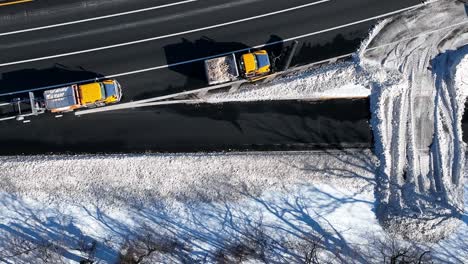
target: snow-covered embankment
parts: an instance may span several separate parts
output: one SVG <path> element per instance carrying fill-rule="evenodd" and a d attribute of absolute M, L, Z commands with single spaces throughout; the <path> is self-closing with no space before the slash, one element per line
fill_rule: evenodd
<path fill-rule="evenodd" d="M 380 159 L 380 167 L 377 174 L 376 198 L 378 202 L 377 215 L 381 223 L 387 230 L 404 236 L 408 239 L 437 241 L 447 236 L 458 226 L 463 208 L 463 181 L 465 146 L 462 140 L 461 121 L 464 109 L 465 95 L 461 92 L 467 68 L 466 61 L 468 38 L 467 15 L 463 4 L 453 1 L 440 1 L 425 7 L 382 21 L 361 48 L 361 64 L 365 70 L 376 73 L 372 86 L 371 105 L 373 111 L 372 122 L 376 143 L 376 151 Z"/>

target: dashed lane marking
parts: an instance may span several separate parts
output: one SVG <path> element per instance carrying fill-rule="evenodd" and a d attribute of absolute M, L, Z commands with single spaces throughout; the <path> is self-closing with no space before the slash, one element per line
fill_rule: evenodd
<path fill-rule="evenodd" d="M 3 2 L 0 2 L 0 7 L 2 6 L 6 6 L 18 4 L 30 2 L 34 1 L 32 0 L 16 0 L 18 1 L 5 2 L 1 3 Z"/>

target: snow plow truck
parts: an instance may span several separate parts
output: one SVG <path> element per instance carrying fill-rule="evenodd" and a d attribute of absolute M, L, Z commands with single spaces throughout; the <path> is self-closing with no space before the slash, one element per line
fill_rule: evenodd
<path fill-rule="evenodd" d="M 69 112 L 81 108 L 89 108 L 98 107 L 119 102 L 122 97 L 122 90 L 120 84 L 115 80 L 107 80 L 99 81 L 83 84 L 75 84 L 59 88 L 44 91 L 44 102 L 46 110 L 55 113 Z"/>
<path fill-rule="evenodd" d="M 207 79 L 209 85 L 219 84 L 238 80 L 242 78 L 246 79 L 251 82 L 262 79 L 267 76 L 272 72 L 272 69 L 269 56 L 266 50 L 259 50 L 257 51 L 251 52 L 241 55 L 238 63 L 234 53 L 226 56 L 205 60 L 205 71 Z"/>

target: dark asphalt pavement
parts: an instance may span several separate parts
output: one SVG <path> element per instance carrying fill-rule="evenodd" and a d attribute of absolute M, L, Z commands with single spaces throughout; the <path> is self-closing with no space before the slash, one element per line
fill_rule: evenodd
<path fill-rule="evenodd" d="M 93 76 L 111 75 L 180 62 L 282 40 L 383 14 L 416 4 L 417 0 L 384 1 L 376 0 L 332 0 L 326 2 L 292 11 L 231 25 L 132 45 L 76 55 L 0 67 L 0 93 L 16 90 L 21 90 L 81 80 Z M 275 0 L 201 0 L 194 2 L 139 13 L 13 35 L 0 36 L 0 64 L 101 47 L 186 31 L 278 11 L 314 2 L 302 0 L 289 1 Z M 37 0 L 33 2 L 0 8 L 3 20 L 0 24 L 0 33 L 35 27 L 60 23 L 171 3 L 170 1 L 93 1 L 101 4 L 95 6 L 83 4 L 90 1 L 53 1 Z M 119 77 L 125 88 L 125 100 L 139 99 L 149 94 L 164 94 L 206 86 L 200 62 L 188 65 Z M 365 36 L 372 22 L 301 39 L 294 63 L 304 63 L 354 51 L 357 42 Z M 290 43 L 269 48 L 278 54 Z M 56 74 L 53 70 L 60 70 L 63 74 Z M 319 47 L 328 43 L 328 47 Z M 49 7 L 43 3 L 50 3 Z"/>
<path fill-rule="evenodd" d="M 7 32 L 68 22 L 174 3 L 179 1 L 121 0 L 92 0 L 84 1 L 62 0 L 36 0 L 28 3 L 0 7 L 0 64 L 10 63 L 146 39 L 224 23 L 304 5 L 315 1 L 296 0 L 292 1 L 272 0 L 201 0 L 134 14 L 16 34 L 3 35 Z M 418 4 L 418 0 L 331 0 L 326 2 L 282 13 L 220 27 L 114 48 L 0 67 L 0 94 L 9 92 L 78 81 L 182 62 L 189 60 L 278 41 L 373 17 Z M 256 144 L 271 145 L 299 143 L 315 145 L 317 140 L 308 137 L 297 139 L 293 134 L 301 130 L 303 134 L 316 130 L 323 131 L 319 122 L 306 127 L 291 121 L 296 127 L 292 130 L 282 131 L 289 142 L 275 138 L 265 141 L 259 128 L 251 127 L 241 135 L 227 131 L 234 128 L 216 130 L 218 123 L 211 118 L 193 117 L 194 113 L 209 113 L 218 106 L 206 107 L 205 112 L 194 106 L 174 106 L 160 111 L 156 120 L 150 113 L 159 109 L 132 110 L 79 118 L 69 115 L 58 121 L 52 115 L 35 118 L 28 124 L 10 122 L 0 123 L 0 143 L 5 154 L 18 152 L 14 145 L 24 142 L 32 146 L 42 145 L 40 151 L 83 151 L 77 146 L 87 139 L 87 147 L 104 142 L 103 137 L 96 137 L 96 131 L 105 131 L 107 136 L 127 125 L 125 133 L 114 133 L 111 142 L 124 142 L 130 138 L 144 138 L 148 148 L 136 147 L 138 149 L 165 151 L 161 146 L 168 146 L 166 150 L 189 150 L 195 146 L 206 145 L 213 149 Z M 124 102 L 159 95 L 194 89 L 206 86 L 201 62 L 187 64 L 118 77 L 124 88 Z M 303 64 L 345 54 L 355 50 L 376 21 L 370 21 L 353 26 L 299 39 L 299 46 L 293 60 L 293 65 Z M 298 117 L 288 112 L 291 102 L 281 102 L 273 104 L 258 103 L 258 107 L 275 114 L 263 121 L 270 127 L 281 124 L 287 118 L 294 119 Z M 334 119 L 344 121 L 352 119 L 350 109 L 340 104 L 333 104 Z M 247 114 L 250 104 L 223 108 L 222 115 L 230 116 Z M 196 125 L 203 125 L 203 138 L 192 136 L 177 136 Z M 279 54 L 290 48 L 290 41 L 267 47 L 270 52 Z M 356 137 L 354 141 L 350 138 L 343 140 L 343 145 L 350 143 L 359 145 L 363 142 Z M 367 110 L 357 107 L 354 114 L 364 117 L 368 115 Z M 162 119 L 176 125 L 160 130 Z M 313 115 L 327 115 L 328 103 L 324 103 L 324 108 Z M 369 130 L 367 122 L 360 122 L 359 131 Z M 254 112 L 252 119 L 263 118 L 264 112 Z M 164 131 L 149 138 L 145 131 Z M 70 137 L 81 143 L 76 144 L 61 140 Z M 123 147 L 114 151 L 134 151 L 129 147 Z M 184 108 L 184 114 L 174 110 Z"/>
<path fill-rule="evenodd" d="M 130 110 L 109 112 L 97 115 L 85 115 L 78 119 L 71 115 L 64 115 L 61 119 L 44 115 L 26 124 L 15 121 L 5 121 L 0 130 L 3 135 L 10 135 L 6 138 L 0 138 L 0 155 L 51 153 L 91 153 L 164 152 L 183 152 L 245 150 L 289 150 L 327 148 L 369 148 L 372 144 L 372 135 L 368 122 L 370 115 L 368 111 L 369 105 L 367 100 L 332 100 L 319 102 L 300 102 L 296 101 L 209 105 L 177 105 L 169 107 L 145 108 Z"/>

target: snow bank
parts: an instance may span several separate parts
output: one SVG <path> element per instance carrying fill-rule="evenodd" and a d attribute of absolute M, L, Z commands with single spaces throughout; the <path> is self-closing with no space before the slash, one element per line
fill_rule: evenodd
<path fill-rule="evenodd" d="M 280 256 L 285 262 L 298 262 L 302 256 L 286 245 L 302 238 L 314 239 L 323 236 L 324 255 L 329 256 L 341 251 L 342 258 L 350 258 L 359 249 L 348 246 L 348 239 L 361 234 L 362 228 L 347 232 L 350 225 L 357 226 L 360 221 L 375 221 L 374 228 L 379 228 L 372 210 L 373 175 L 376 160 L 370 151 L 330 151 L 324 152 L 251 153 L 164 155 L 55 156 L 7 157 L 0 158 L 0 223 L 0 231 L 2 252 L 9 252 L 8 246 L 13 238 L 24 238 L 38 244 L 42 241 L 53 241 L 67 258 L 77 260 L 81 255 L 76 250 L 80 240 L 98 242 L 98 253 L 94 258 L 112 263 L 125 241 L 148 229 L 154 234 L 159 234 L 167 239 L 176 237 L 194 246 L 188 253 L 193 262 L 204 258 L 213 263 L 218 250 L 223 250 L 261 227 L 277 248 L 267 258 L 278 261 Z M 350 212 L 355 216 L 351 219 L 342 216 Z M 347 187 L 342 189 L 335 189 L 332 185 Z M 183 262 L 179 260 L 168 260 L 162 262 Z"/>
<path fill-rule="evenodd" d="M 262 255 L 252 255 L 250 260 L 285 263 L 300 263 L 310 246 L 310 241 L 317 241 L 320 262 L 333 263 L 380 263 L 384 257 L 380 252 L 392 250 L 392 243 L 406 243 L 400 241 L 388 240 L 374 213 L 374 175 L 379 162 L 369 149 L 313 152 L 143 155 L 64 156 L 1 157 L 0 183 L 0 259 L 11 252 L 11 243 L 23 238 L 37 246 L 47 241 L 52 243 L 59 253 L 55 262 L 63 259 L 77 262 L 85 257 L 105 263 L 113 263 L 125 244 L 147 234 L 170 241 L 174 239 L 185 246 L 177 252 L 156 252 L 148 262 L 179 263 L 204 261 L 210 263 L 216 262 L 220 254 L 228 254 L 231 249 L 249 245 L 256 239 L 265 244 Z M 468 261 L 468 256 L 463 249 L 468 243 L 468 238 L 464 235 L 468 230 L 467 224 L 443 242 L 434 245 L 410 244 L 415 248 L 430 249 L 436 262 L 462 263 Z M 95 243 L 97 249 L 94 254 L 83 255 L 82 246 Z M 33 262 L 32 253 L 25 256 L 24 262 Z M 20 262 L 21 257 L 7 259 Z M 379 246 L 375 241 L 383 241 Z"/>
<path fill-rule="evenodd" d="M 209 103 L 215 103 L 235 101 L 253 101 L 276 100 L 292 100 L 296 99 L 311 100 L 315 100 L 333 98 L 353 98 L 368 97 L 370 93 L 370 88 L 369 84 L 371 77 L 361 70 L 353 60 L 349 61 L 324 65 L 317 67 L 307 68 L 299 71 L 295 71 L 275 79 L 273 81 L 258 85 L 252 84 L 243 85 L 238 90 L 234 91 L 212 94 L 207 94 L 200 98 Z"/>
<path fill-rule="evenodd" d="M 464 56 L 458 64 L 456 64 L 455 75 L 454 82 L 455 80 L 455 87 L 460 91 L 457 91 L 457 94 L 463 95 L 464 97 L 468 97 L 468 56 Z"/>
<path fill-rule="evenodd" d="M 315 155 L 308 152 L 266 153 L 242 153 L 151 155 L 63 156 L 24 156 L 0 158 L 0 190 L 16 195 L 27 196 L 46 202 L 83 203 L 89 201 L 98 200 L 102 205 L 119 207 L 131 203 L 135 205 L 147 206 L 162 199 L 173 199 L 179 201 L 192 200 L 213 201 L 221 198 L 234 200 L 238 198 L 236 192 L 221 186 L 231 186 L 239 189 L 242 185 L 251 186 L 259 186 L 247 191 L 259 193 L 266 188 L 281 189 L 283 185 L 289 183 L 319 180 L 338 173 L 345 178 L 351 175 L 364 175 L 370 180 L 373 164 L 372 155 L 367 152 L 357 152 L 354 158 L 343 152 L 331 151 Z M 354 171 L 344 168 L 364 158 L 368 166 L 356 167 Z M 338 185 L 343 185 L 338 176 L 330 180 Z M 349 187 L 362 185 L 359 180 Z M 347 180 L 346 184 L 350 184 L 353 180 Z"/>
<path fill-rule="evenodd" d="M 377 214 L 382 224 L 388 231 L 402 235 L 408 239 L 436 241 L 448 236 L 459 225 L 463 206 L 463 179 L 465 147 L 462 142 L 461 123 L 465 99 L 458 81 L 454 82 L 456 76 L 465 75 L 455 72 L 456 68 L 462 69 L 466 67 L 461 59 L 467 54 L 467 48 L 461 48 L 468 43 L 468 31 L 465 8 L 462 3 L 454 1 L 440 1 L 420 9 L 414 10 L 386 20 L 373 31 L 369 39 L 361 46 L 360 61 L 365 70 L 373 72 L 374 80 L 372 84 L 371 106 L 373 111 L 372 120 L 376 144 L 376 151 L 380 160 L 380 167 L 377 176 L 377 194 L 378 206 Z"/>

